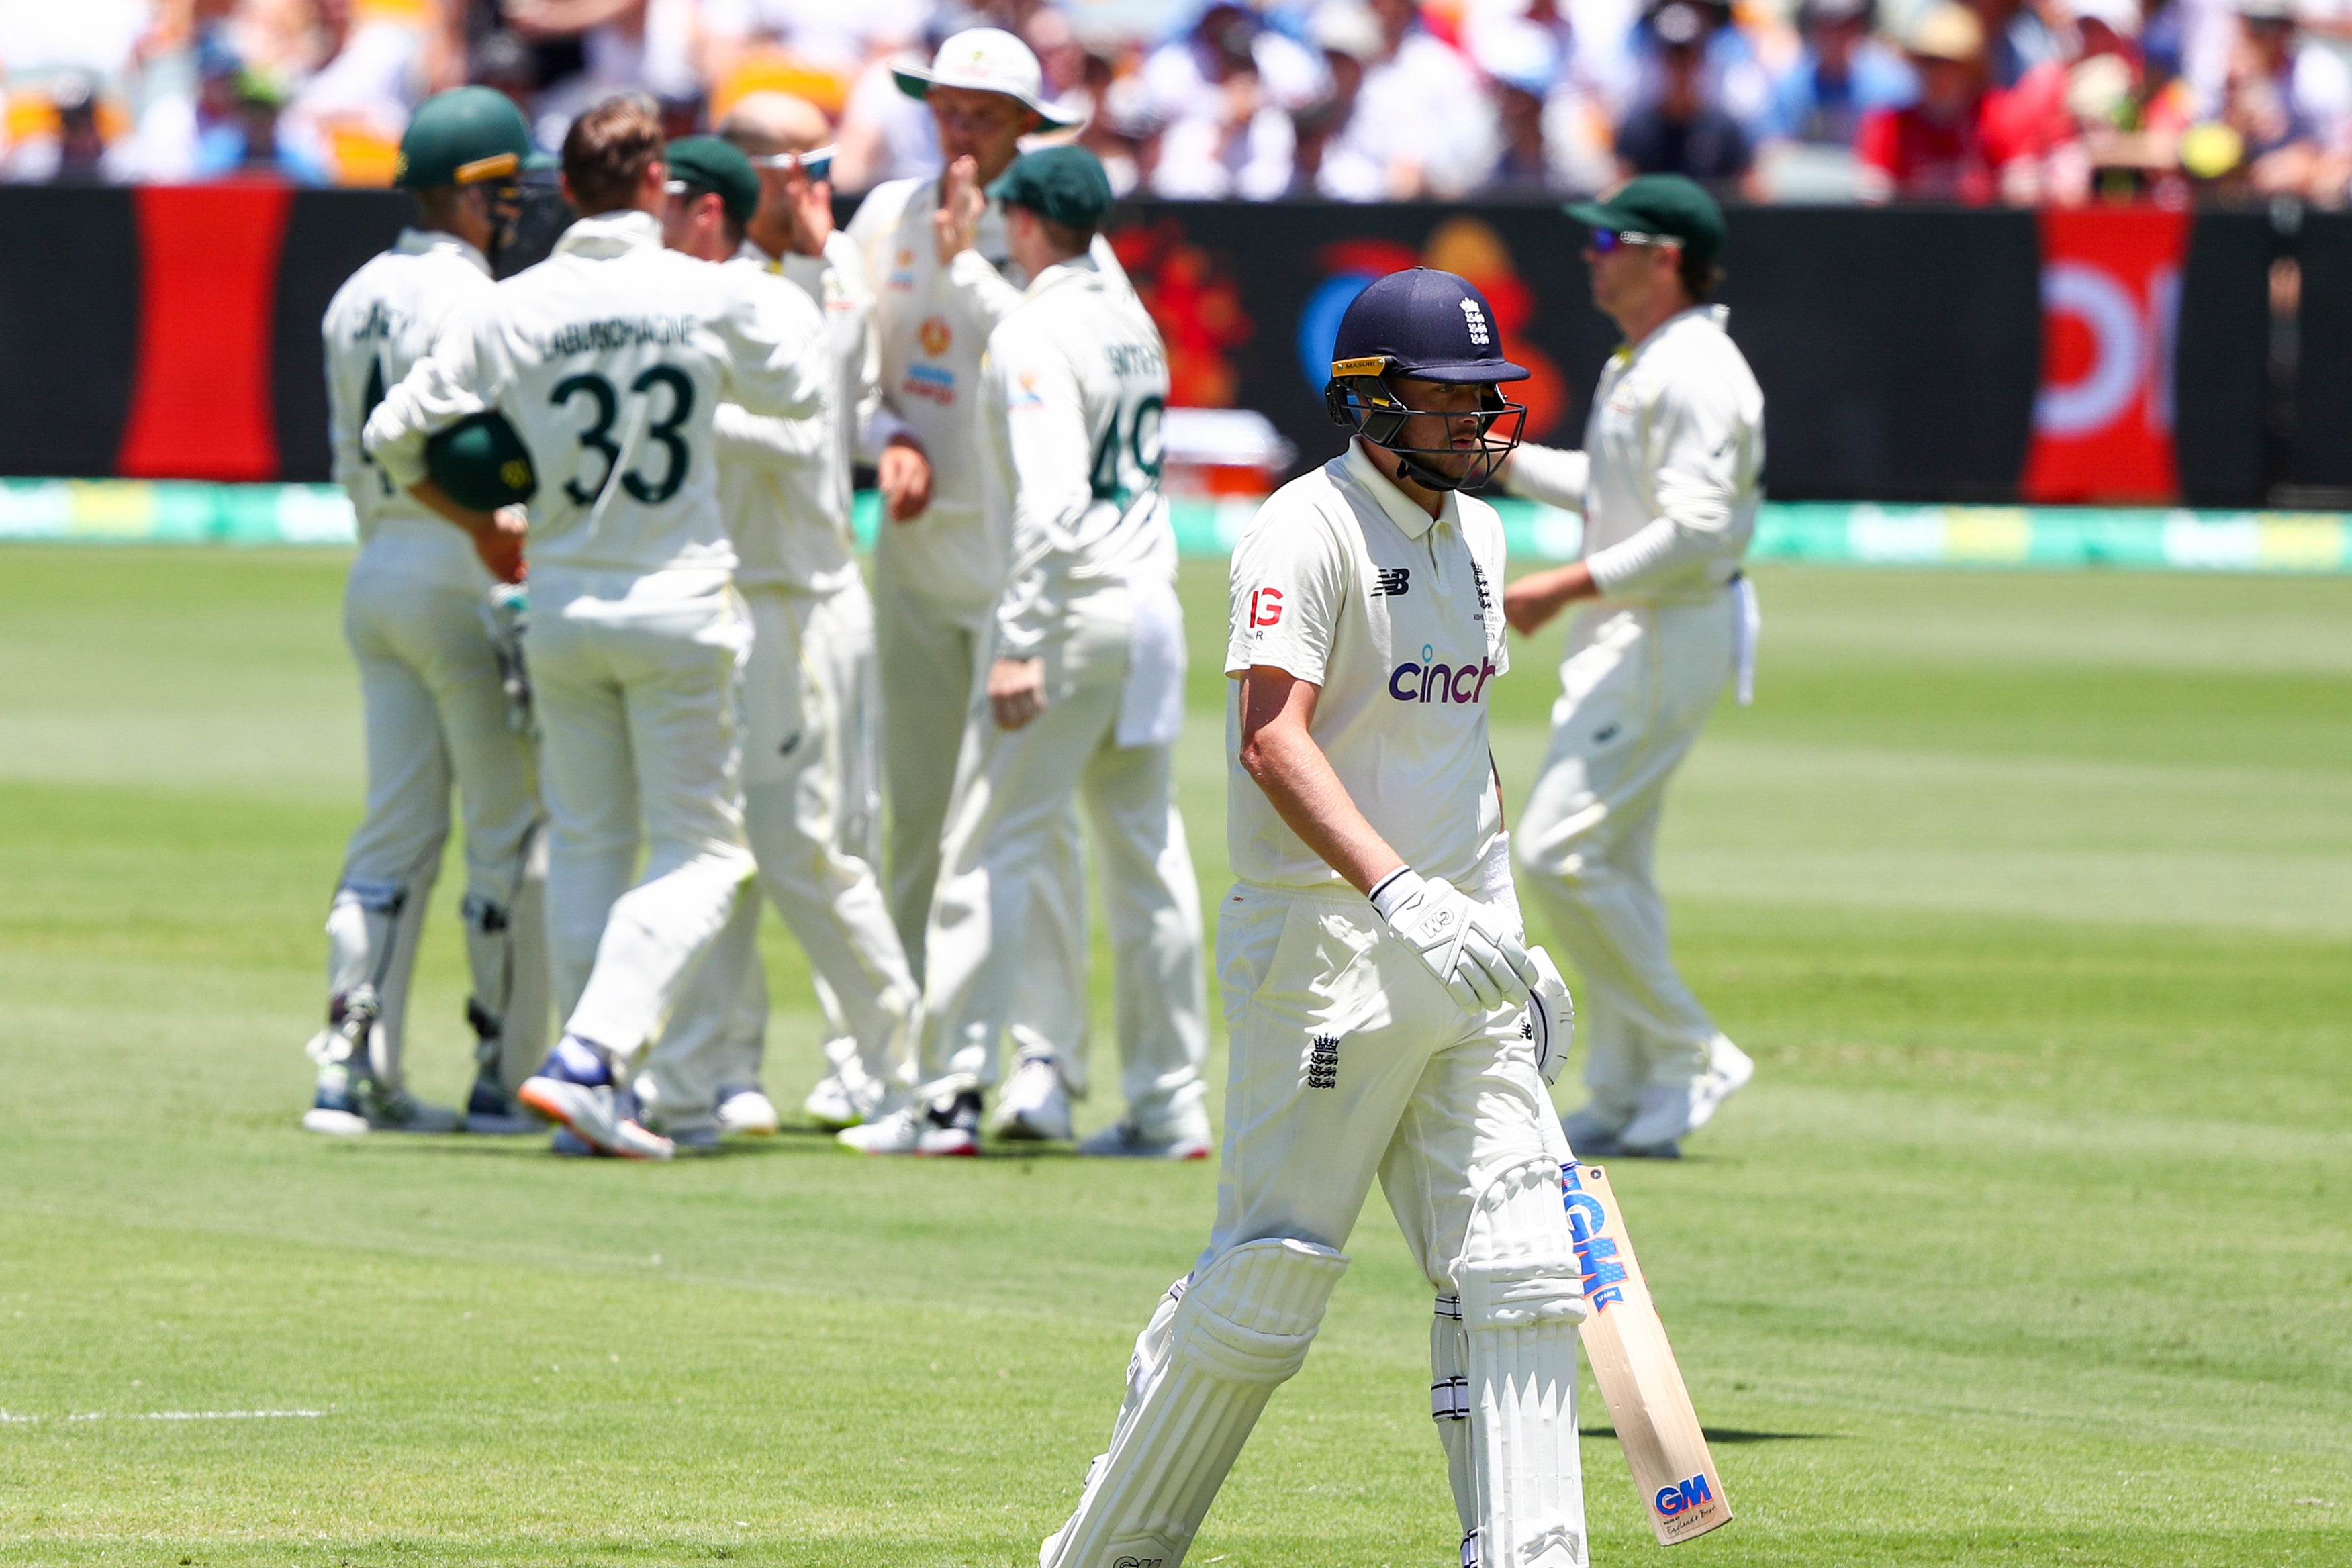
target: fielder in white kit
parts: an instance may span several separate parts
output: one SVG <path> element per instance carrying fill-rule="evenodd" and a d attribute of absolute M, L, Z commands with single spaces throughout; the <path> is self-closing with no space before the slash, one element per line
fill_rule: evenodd
<path fill-rule="evenodd" d="M 467 538 L 403 490 L 361 450 L 361 427 L 389 386 L 398 383 L 457 312 L 494 292 L 488 251 L 512 223 L 515 182 L 533 152 L 528 128 L 510 100 L 488 88 L 460 88 L 421 104 L 403 137 L 398 183 L 417 196 L 418 222 L 339 288 L 322 321 L 334 476 L 352 499 L 362 542 L 345 599 L 345 632 L 360 671 L 366 724 L 367 813 L 353 835 L 330 913 L 329 1021 L 309 1048 L 320 1071 L 306 1128 L 347 1136 L 376 1129 L 446 1132 L 467 1121 L 478 1131 L 530 1130 L 509 1097 L 545 1049 L 548 1010 L 541 821 L 532 747 L 508 699 L 489 612 L 493 579 Z M 423 924 L 448 833 L 453 780 L 462 803 L 467 889 L 461 909 L 473 988 L 467 1014 L 477 1033 L 477 1079 L 467 1116 L 415 1100 L 403 1086 L 404 1014 Z"/>
<path fill-rule="evenodd" d="M 1096 843 L 1114 951 L 1126 1117 L 1080 1145 L 1081 1154 L 1203 1159 L 1210 1137 L 1201 1073 L 1207 1049 L 1197 881 L 1174 795 L 1174 747 L 1182 718 L 1185 661 L 1174 537 L 1159 482 L 1168 372 L 1160 335 L 1130 288 L 1097 269 L 1088 250 L 1114 196 L 1094 154 L 1067 145 L 1025 154 L 990 190 L 1004 210 L 1011 258 L 1030 281 L 1022 303 L 991 334 L 979 385 L 987 510 L 1010 519 L 1011 563 L 991 627 L 985 695 L 968 717 L 929 928 L 915 1103 L 893 1117 L 841 1134 L 844 1142 L 875 1154 L 977 1154 L 982 1089 L 995 1083 L 1036 885 L 1074 796 L 1083 800 Z M 1071 1136 L 1066 1111 L 1059 1124 L 1035 1128 L 1052 1138 Z"/>
<path fill-rule="evenodd" d="M 1518 866 L 1584 977 L 1587 1103 L 1566 1119 L 1567 1135 L 1580 1154 L 1671 1157 L 1753 1073 L 1752 1061 L 1719 1030 L 1674 967 L 1653 862 L 1665 789 L 1728 685 L 1748 701 L 1757 618 L 1754 592 L 1740 570 L 1761 501 L 1762 393 L 1716 308 L 1706 307 L 1725 233 L 1721 211 L 1698 185 L 1678 175 L 1644 175 L 1604 199 L 1566 209 L 1593 230 L 1586 253 L 1595 301 L 1626 336 L 1598 383 L 1580 454 L 1523 445 L 1507 463 L 1503 479 L 1517 494 L 1585 514 L 1581 560 L 1512 583 L 1504 601 L 1513 627 L 1530 635 L 1569 604 L 1588 601 L 1570 623 L 1549 751 L 1517 835 Z"/>
<path fill-rule="evenodd" d="M 810 418 L 824 407 L 823 320 L 798 290 L 751 288 L 743 274 L 662 248 L 667 173 L 659 120 L 640 102 L 622 97 L 594 106 L 572 123 L 562 150 L 565 194 L 582 214 L 547 260 L 499 286 L 492 301 L 464 315 L 368 421 L 365 444 L 398 484 L 419 486 L 426 437 L 466 420 L 499 416 L 510 427 L 539 476 L 528 541 L 534 604 L 530 637 L 550 820 L 549 905 L 555 988 L 565 1032 L 520 1096 L 601 1153 L 667 1159 L 674 1145 L 639 1123 L 625 1086 L 730 918 L 753 873 L 741 813 L 737 672 L 749 635 L 718 502 L 712 422 L 722 401 L 772 416 Z M 482 538 L 499 521 L 445 510 Z M 649 852 L 636 876 L 642 820 Z"/>
<path fill-rule="evenodd" d="M 817 420 L 773 419 L 725 403 L 715 424 L 722 513 L 739 559 L 734 580 L 747 605 L 752 633 L 743 681 L 745 821 L 761 885 L 808 954 L 824 1001 L 842 1020 L 847 1049 L 830 1082 L 856 1096 L 844 1119 L 853 1124 L 894 1098 L 917 994 L 872 862 L 848 840 L 872 831 L 870 745 L 856 727 L 871 709 L 871 617 L 848 535 L 849 460 L 838 412 L 853 402 L 866 355 L 861 312 L 827 308 L 825 410 Z M 773 1134 L 779 1118 L 758 1082 L 769 1008 L 755 943 L 761 900 L 740 904 L 708 968 L 694 982 L 639 1083 L 641 1100 L 676 1104 L 688 1132 Z M 669 143 L 666 239 L 674 247 L 739 272 L 752 288 L 795 291 L 817 304 L 849 298 L 822 256 L 829 193 L 801 172 L 791 186 L 811 251 L 807 287 L 787 276 L 747 233 L 762 210 L 763 182 L 746 154 L 730 141 L 694 136 Z"/>
<path fill-rule="evenodd" d="M 1525 414 L 1497 390 L 1528 372 L 1502 359 L 1484 297 L 1455 275 L 1419 268 L 1378 279 L 1349 307 L 1339 330 L 1328 404 L 1356 434 L 1346 453 L 1271 497 L 1235 550 L 1231 579 L 1228 845 L 1238 881 L 1221 911 L 1217 963 L 1233 1048 L 1216 1226 L 1193 1270 L 1166 1295 L 1135 1348 L 1126 1401 L 1071 1520 L 1043 1547 L 1043 1568 L 1176 1567 L 1266 1400 L 1300 1365 L 1347 1260 L 1341 1252 L 1375 1176 L 1438 1300 L 1433 1334 L 1433 1402 L 1464 1537 L 1462 1563 L 1493 1568 L 1581 1568 L 1587 1560 L 1575 1416 L 1576 1327 L 1588 1311 L 1563 1203 L 1564 1144 L 1545 1086 L 1573 1026 L 1556 970 L 1524 946 L 1486 731 L 1487 691 L 1507 665 L 1500 601 L 1504 534 L 1492 507 L 1454 492 L 1486 480 Z"/>
<path fill-rule="evenodd" d="M 888 804 L 887 878 L 892 913 L 919 982 L 925 966 L 924 944 L 966 716 L 982 676 L 991 619 L 1003 584 L 1009 542 L 983 510 L 978 395 L 981 359 L 991 331 L 1021 302 L 1020 280 L 1009 280 L 1002 205 L 986 204 L 971 244 L 942 242 L 940 228 L 983 204 L 981 189 L 1011 166 L 1023 134 L 1066 127 L 1045 108 L 1036 57 L 1013 34 L 982 26 L 942 41 L 929 68 L 897 68 L 898 87 L 930 106 L 947 169 L 940 177 L 887 182 L 868 193 L 847 226 L 873 298 L 881 399 L 865 432 L 886 506 L 877 549 L 875 594 L 883 687 L 882 780 Z M 1066 813 L 1047 847 L 1052 862 L 1038 882 L 1012 1024 L 1019 1063 L 1001 1097 L 991 1130 L 1011 1137 L 1050 1137 L 1066 1110 L 1056 1102 L 1085 1091 L 1087 946 L 1080 841 L 1075 813 Z M 1094 254 L 1107 275 L 1125 279 L 1107 245 L 1097 240 Z"/>

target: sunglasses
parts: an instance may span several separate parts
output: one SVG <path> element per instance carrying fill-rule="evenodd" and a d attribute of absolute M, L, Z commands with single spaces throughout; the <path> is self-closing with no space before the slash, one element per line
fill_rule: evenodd
<path fill-rule="evenodd" d="M 829 180 L 835 147 L 828 145 L 802 153 L 785 153 L 750 157 L 749 162 L 756 168 L 789 170 L 796 166 L 814 183 Z"/>
<path fill-rule="evenodd" d="M 1677 246 L 1681 243 L 1676 237 L 1633 231 L 1615 231 L 1597 228 L 1591 231 L 1589 242 L 1591 247 L 1596 254 L 1606 255 L 1624 246 Z"/>

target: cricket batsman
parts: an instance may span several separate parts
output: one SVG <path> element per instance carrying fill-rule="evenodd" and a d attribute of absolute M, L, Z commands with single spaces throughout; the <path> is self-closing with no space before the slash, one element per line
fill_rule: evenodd
<path fill-rule="evenodd" d="M 1105 277 L 1089 252 L 1114 195 L 1093 153 L 1069 145 L 1026 153 L 989 191 L 1003 209 L 1010 260 L 1030 280 L 1021 303 L 991 333 L 979 380 L 984 490 L 990 518 L 1006 517 L 1012 561 L 989 628 L 986 684 L 967 721 L 929 925 L 915 1103 L 892 1119 L 844 1132 L 843 1141 L 875 1154 L 978 1154 L 980 1090 L 995 1082 L 1037 883 L 1074 797 L 1083 799 L 1107 886 L 1127 1116 L 1079 1146 L 1082 1154 L 1205 1159 L 1210 1143 L 1202 1072 L 1207 1049 L 1197 880 L 1173 795 L 1174 747 L 1182 719 L 1185 664 L 1175 541 L 1159 480 L 1169 371 L 1157 328 L 1123 278 Z M 1066 1107 L 1059 1124 L 1037 1130 L 1070 1137 Z"/>
<path fill-rule="evenodd" d="M 991 332 L 1023 299 L 1020 286 L 1007 277 L 1006 214 L 981 193 L 1013 164 L 1023 135 L 1066 127 L 1044 104 L 1042 68 L 1025 43 L 1003 30 L 980 26 L 948 37 L 928 68 L 898 68 L 897 85 L 931 109 L 947 168 L 940 177 L 884 183 L 866 196 L 847 227 L 875 301 L 873 321 L 880 363 L 880 402 L 866 429 L 886 507 L 876 555 L 877 632 L 883 686 L 882 770 L 888 802 L 887 878 L 892 915 L 919 982 L 924 977 L 926 934 L 968 706 L 983 672 L 991 619 L 1004 584 L 1006 542 L 984 514 L 980 462 L 980 361 Z M 1066 812 L 1046 849 L 1051 862 L 1038 882 L 1012 1023 L 1019 1061 L 1000 1099 L 992 1130 L 1010 1137 L 1052 1137 L 1066 1116 L 1066 1094 L 1085 1092 L 1087 921 L 1080 841 L 1075 816 Z M 979 208 L 972 243 L 942 238 L 942 230 L 971 223 Z M 1107 274 L 1126 280 L 1105 243 L 1093 249 Z"/>
<path fill-rule="evenodd" d="M 553 977 L 565 1032 L 519 1096 L 600 1153 L 664 1160 L 675 1145 L 640 1123 L 626 1086 L 737 908 L 754 870 L 742 822 L 737 670 L 750 636 L 718 502 L 713 420 L 725 401 L 772 417 L 811 418 L 824 408 L 823 322 L 798 290 L 751 288 L 743 274 L 664 248 L 662 216 L 670 199 L 660 123 L 648 106 L 625 96 L 594 105 L 572 124 L 563 147 L 564 193 L 580 214 L 548 260 L 499 285 L 491 299 L 466 312 L 367 422 L 364 444 L 387 473 L 474 535 L 485 556 L 512 555 L 516 543 L 501 517 L 458 507 L 426 476 L 427 438 L 467 421 L 503 422 L 538 477 L 527 542 L 532 588 L 531 652 L 551 826 L 548 881 Z"/>
<path fill-rule="evenodd" d="M 1587 1558 L 1574 1405 L 1577 1325 L 1588 1311 L 1563 1204 L 1564 1144 L 1546 1085 L 1566 1047 L 1567 994 L 1547 960 L 1525 948 L 1486 723 L 1490 685 L 1507 667 L 1502 605 L 1504 533 L 1493 508 L 1459 492 L 1488 479 L 1525 416 L 1499 390 L 1528 371 L 1503 359 L 1487 302 L 1458 276 L 1419 267 L 1374 281 L 1339 324 L 1326 402 L 1354 436 L 1345 453 L 1270 497 L 1234 553 L 1231 580 L 1228 839 L 1236 877 L 1218 923 L 1217 965 L 1232 1051 L 1216 1224 L 1192 1271 L 1168 1292 L 1138 1343 L 1108 1451 L 1095 1462 L 1075 1514 L 1042 1549 L 1043 1568 L 1177 1564 L 1274 1388 L 1298 1370 L 1348 1258 L 1341 1252 L 1375 1176 L 1436 1297 L 1432 1398 L 1470 1564 L 1494 1568 L 1581 1568 Z"/>
<path fill-rule="evenodd" d="M 448 832 L 453 779 L 462 806 L 467 891 L 460 909 L 473 987 L 467 1015 L 478 1036 L 478 1075 L 467 1112 L 476 1131 L 530 1130 L 508 1096 L 546 1049 L 548 993 L 541 811 L 534 758 L 524 716 L 510 707 L 490 598 L 494 581 L 467 539 L 403 489 L 362 450 L 361 427 L 389 388 L 399 383 L 456 314 L 494 294 L 489 254 L 512 230 L 520 174 L 535 154 L 524 119 L 504 95 L 478 86 L 442 93 L 421 105 L 403 137 L 396 182 L 416 199 L 416 222 L 337 291 L 322 322 L 334 475 L 352 499 L 362 542 L 345 596 L 345 632 L 360 671 L 366 733 L 367 803 L 330 908 L 329 1022 L 309 1049 L 320 1066 L 307 1129 L 346 1136 L 377 1129 L 446 1133 L 464 1121 L 452 1110 L 418 1102 L 403 1088 L 403 1021 L 423 923 Z"/>
<path fill-rule="evenodd" d="M 1752 1076 L 1753 1061 L 1718 1030 L 1674 967 L 1652 861 L 1666 788 L 1728 684 L 1749 701 L 1758 609 L 1740 566 L 1760 507 L 1764 448 L 1761 392 L 1717 307 L 1707 305 L 1726 231 L 1720 208 L 1697 184 L 1679 175 L 1641 175 L 1604 199 L 1565 209 L 1591 230 L 1585 252 L 1594 301 L 1625 337 L 1597 383 L 1581 453 L 1521 446 L 1506 464 L 1503 480 L 1517 494 L 1585 515 L 1581 559 L 1514 582 L 1504 596 L 1510 624 L 1529 635 L 1574 603 L 1549 750 L 1516 839 L 1519 868 L 1583 976 L 1589 1102 L 1566 1118 L 1566 1134 L 1581 1155 L 1678 1156 L 1681 1143 Z"/>

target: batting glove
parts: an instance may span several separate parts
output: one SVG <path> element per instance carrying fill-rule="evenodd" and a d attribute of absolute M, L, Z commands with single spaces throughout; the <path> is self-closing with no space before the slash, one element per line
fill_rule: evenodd
<path fill-rule="evenodd" d="M 1576 1019 L 1571 996 L 1556 965 L 1543 947 L 1529 947 L 1528 956 L 1538 977 L 1528 1007 L 1526 1034 L 1534 1051 L 1538 1070 L 1547 1085 L 1556 1083 L 1573 1040 Z"/>
<path fill-rule="evenodd" d="M 1464 1010 L 1477 1013 L 1527 1002 L 1538 977 L 1517 931 L 1504 913 L 1465 894 L 1447 882 L 1424 877 L 1408 867 L 1398 870 L 1370 891 L 1370 903 L 1391 930 L 1412 948 Z"/>

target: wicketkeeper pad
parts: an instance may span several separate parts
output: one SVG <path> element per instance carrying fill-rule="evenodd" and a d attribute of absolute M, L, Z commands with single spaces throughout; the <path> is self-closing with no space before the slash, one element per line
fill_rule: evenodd
<path fill-rule="evenodd" d="M 1138 1345 L 1127 1401 L 1114 1427 L 1109 1451 L 1096 1461 L 1075 1514 L 1041 1549 L 1040 1568 L 1177 1568 L 1223 1479 L 1275 1389 L 1299 1369 L 1348 1260 L 1332 1249 L 1292 1239 L 1247 1242 L 1221 1256 L 1185 1287 L 1171 1311 L 1157 1314 Z"/>
<path fill-rule="evenodd" d="M 1562 1205 L 1559 1166 L 1549 1159 L 1529 1161 L 1502 1172 L 1480 1194 L 1455 1271 L 1456 1298 L 1441 1298 L 1433 1334 L 1433 1406 L 1465 1530 L 1464 1568 L 1585 1568 L 1587 1550 L 1574 1403 L 1578 1327 L 1589 1312 Z"/>

